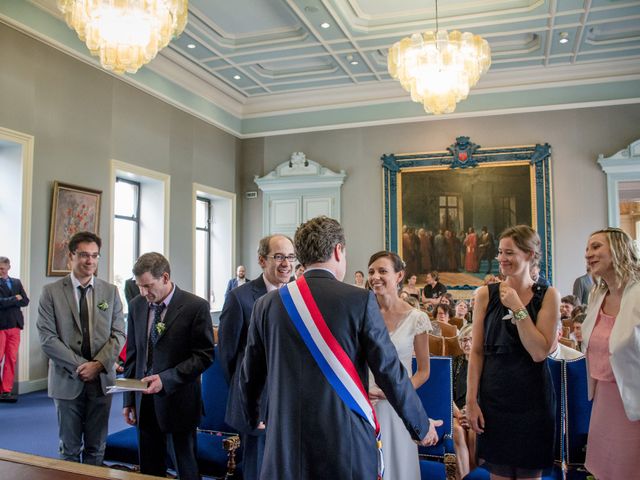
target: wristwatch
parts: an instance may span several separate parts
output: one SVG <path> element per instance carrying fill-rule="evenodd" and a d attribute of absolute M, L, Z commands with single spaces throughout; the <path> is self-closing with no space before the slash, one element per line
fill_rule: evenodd
<path fill-rule="evenodd" d="M 513 312 L 513 319 L 517 322 L 524 320 L 527 316 L 528 318 L 529 314 L 525 306 Z"/>

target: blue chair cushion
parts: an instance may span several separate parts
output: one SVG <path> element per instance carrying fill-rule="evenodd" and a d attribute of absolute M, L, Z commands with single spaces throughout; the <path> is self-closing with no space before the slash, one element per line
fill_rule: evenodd
<path fill-rule="evenodd" d="M 126 463 L 127 464 L 136 465 L 139 463 L 138 452 L 138 441 L 136 427 L 130 427 L 111 434 L 107 436 L 105 455 L 105 460 L 109 461 Z"/>
<path fill-rule="evenodd" d="M 563 360 L 557 360 L 549 358 L 548 357 L 547 362 L 550 371 L 556 399 L 556 431 L 554 455 L 554 460 L 558 462 L 562 462 L 564 458 L 564 426 L 563 422 L 565 403 L 565 390 L 563 384 Z"/>
<path fill-rule="evenodd" d="M 485 469 L 481 467 L 478 467 L 465 476 L 463 480 L 489 480 L 490 476 L 489 472 Z M 542 476 L 542 480 L 561 480 L 564 478 L 562 470 L 559 466 L 554 466 L 550 474 L 551 475 Z"/>
<path fill-rule="evenodd" d="M 588 400 L 588 387 L 586 365 L 585 357 L 574 360 L 565 361 L 566 377 L 566 406 L 567 424 L 566 442 L 567 456 L 566 460 L 569 465 L 583 465 L 585 460 L 587 439 L 591 414 L 592 402 Z"/>
<path fill-rule="evenodd" d="M 419 464 L 420 462 L 420 472 L 422 480 L 446 480 L 446 472 L 444 464 L 439 462 L 427 460 L 421 458 Z"/>
<path fill-rule="evenodd" d="M 419 454 L 443 457 L 445 453 L 454 453 L 452 438 L 453 428 L 453 402 L 452 379 L 452 359 L 448 357 L 439 357 L 435 356 L 430 358 L 430 377 L 417 391 L 423 405 L 430 418 L 443 420 L 444 424 L 436 429 L 440 439 L 437 445 L 430 447 L 419 447 Z M 417 367 L 415 358 L 413 361 L 414 372 Z"/>

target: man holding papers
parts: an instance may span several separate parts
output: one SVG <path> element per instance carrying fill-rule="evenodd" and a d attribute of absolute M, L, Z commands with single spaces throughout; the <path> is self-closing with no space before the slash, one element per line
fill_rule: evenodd
<path fill-rule="evenodd" d="M 127 358 L 125 364 L 125 376 L 148 383 L 148 387 L 141 392 L 125 392 L 123 415 L 127 423 L 138 426 L 140 466 L 141 473 L 165 477 L 167 444 L 172 446 L 171 452 L 180 480 L 200 479 L 196 457 L 196 431 L 202 412 L 200 376 L 213 361 L 214 341 L 208 302 L 179 288 L 170 280 L 170 265 L 166 258 L 158 253 L 146 253 L 136 261 L 133 270 L 140 293 L 129 305 Z"/>

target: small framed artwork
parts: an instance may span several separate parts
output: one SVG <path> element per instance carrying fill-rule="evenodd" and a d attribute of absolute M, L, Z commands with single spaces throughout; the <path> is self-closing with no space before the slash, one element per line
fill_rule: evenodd
<path fill-rule="evenodd" d="M 419 283 L 424 282 L 427 272 L 439 271 L 440 282 L 455 290 L 473 290 L 500 272 L 495 259 L 499 235 L 505 228 L 520 224 L 527 224 L 534 228 L 541 238 L 542 254 L 539 271 L 547 280 L 552 281 L 552 233 L 551 210 L 550 146 L 546 144 L 512 147 L 483 148 L 462 136 L 442 152 L 410 154 L 386 154 L 382 156 L 385 206 L 385 248 L 400 253 L 407 266 L 407 275 L 417 275 Z"/>
<path fill-rule="evenodd" d="M 88 231 L 99 234 L 99 222 L 101 191 L 62 183 L 54 181 L 53 192 L 47 268 L 47 276 L 65 276 L 71 271 L 68 262 L 68 242 L 75 233 L 82 231 Z"/>

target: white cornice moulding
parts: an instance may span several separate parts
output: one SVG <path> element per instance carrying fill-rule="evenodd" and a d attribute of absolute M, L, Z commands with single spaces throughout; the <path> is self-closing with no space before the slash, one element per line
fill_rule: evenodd
<path fill-rule="evenodd" d="M 518 91 L 600 83 L 625 80 L 632 80 L 640 78 L 640 57 L 637 62 L 631 62 L 627 59 L 619 61 L 599 62 L 567 66 L 533 67 L 513 69 L 505 71 L 488 72 L 472 90 L 472 95 L 477 95 L 500 92 Z M 402 101 L 408 99 L 408 95 L 394 79 L 373 85 L 359 85 L 332 87 L 322 90 L 322 94 L 312 95 L 307 91 L 302 91 L 249 98 L 243 108 L 243 119 L 256 118 L 294 113 L 301 113 L 319 110 L 333 109 Z"/>

